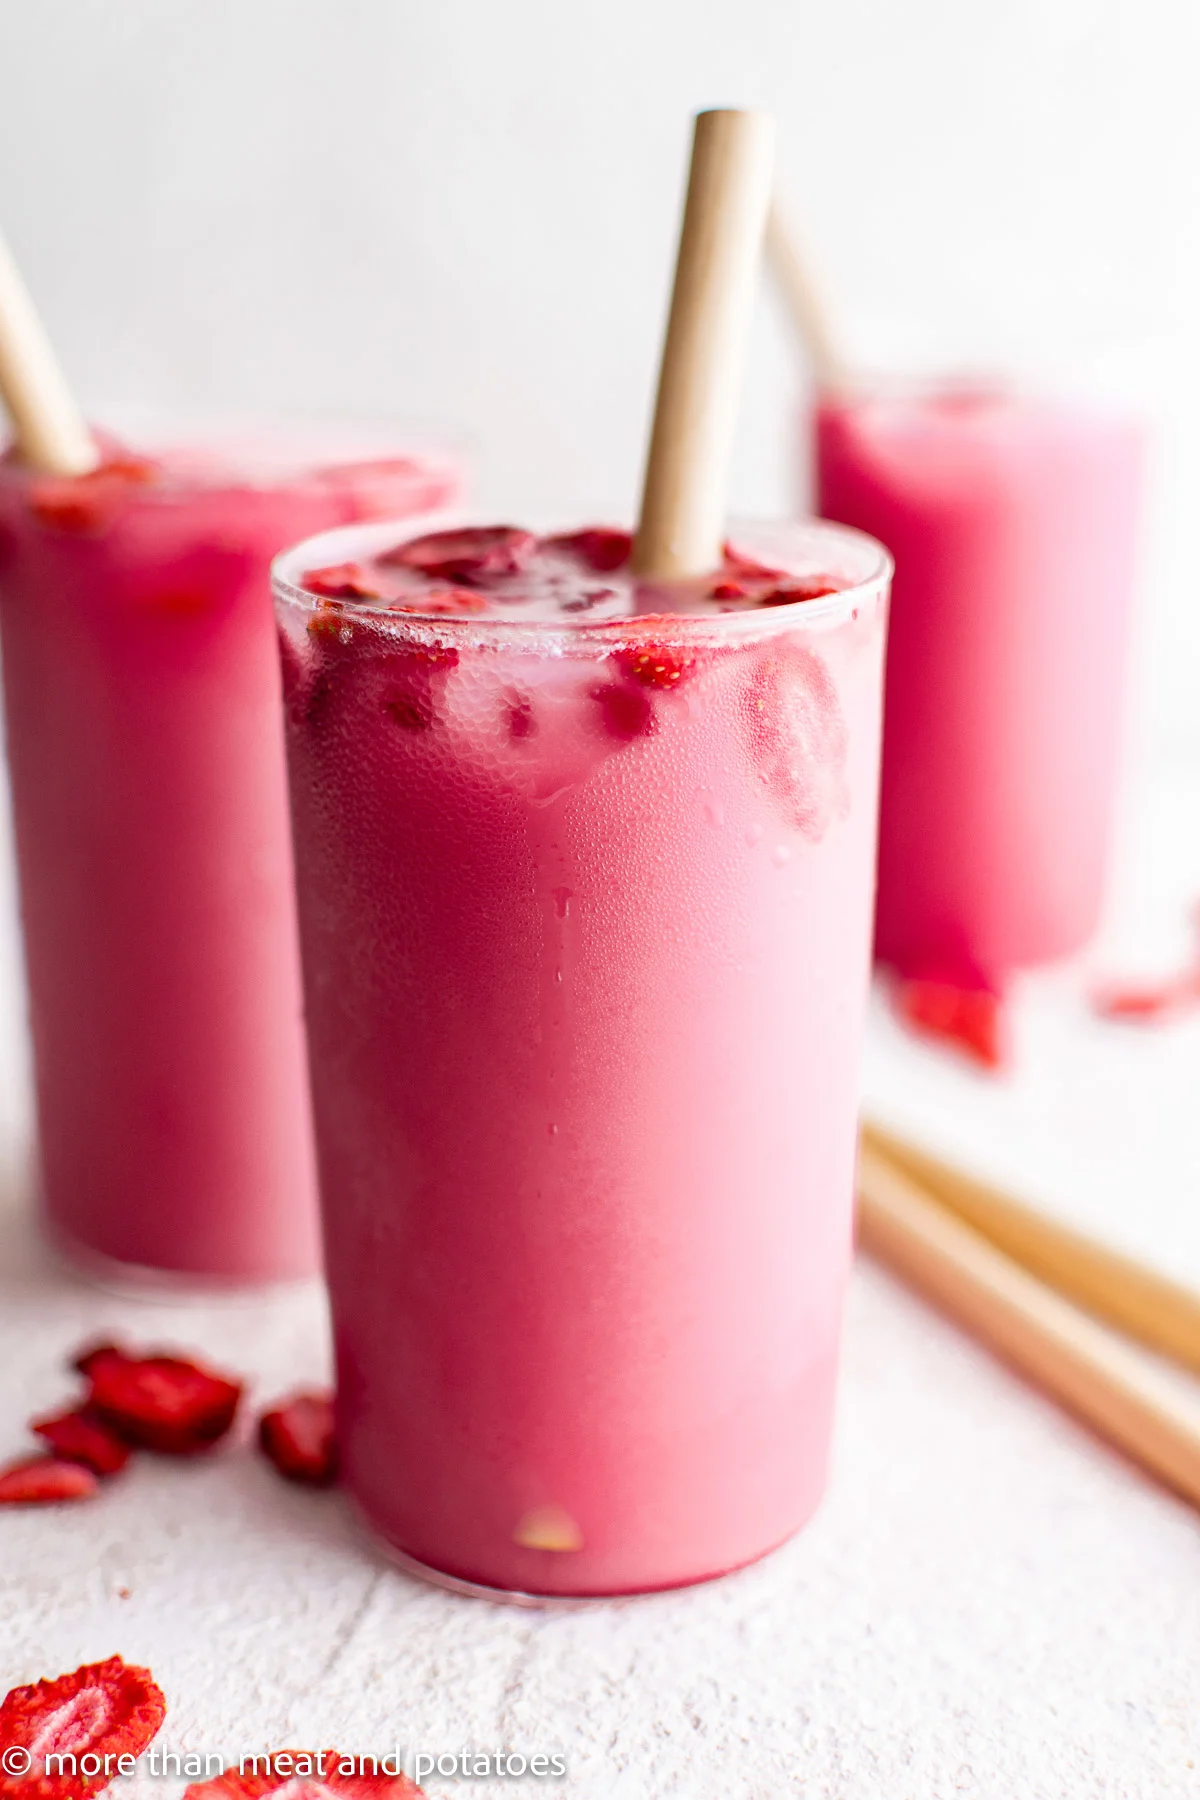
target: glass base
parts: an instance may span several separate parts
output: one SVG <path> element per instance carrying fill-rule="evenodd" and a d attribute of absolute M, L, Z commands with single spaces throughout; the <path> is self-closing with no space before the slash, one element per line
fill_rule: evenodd
<path fill-rule="evenodd" d="M 733 1577 L 741 1571 L 761 1563 L 788 1544 L 809 1521 L 810 1514 L 781 1540 L 754 1556 L 712 1574 L 623 1590 L 589 1594 L 539 1593 L 495 1587 L 456 1576 L 411 1556 L 385 1537 L 353 1496 L 349 1495 L 350 1507 L 373 1546 L 394 1567 L 434 1588 L 462 1597 L 536 1610 L 569 1611 L 597 1608 L 606 1604 L 706 1586 Z"/>
<path fill-rule="evenodd" d="M 125 1262 L 89 1247 L 42 1215 L 40 1228 L 42 1240 L 56 1263 L 92 1286 L 120 1298 L 153 1302 L 200 1303 L 224 1296 L 256 1295 L 297 1289 L 319 1278 L 320 1271 L 294 1276 L 242 1276 L 183 1271 Z"/>

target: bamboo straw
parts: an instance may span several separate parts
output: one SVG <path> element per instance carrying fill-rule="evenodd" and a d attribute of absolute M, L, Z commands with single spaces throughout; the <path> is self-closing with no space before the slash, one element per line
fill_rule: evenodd
<path fill-rule="evenodd" d="M 1044 1283 L 1132 1338 L 1189 1369 L 1200 1374 L 1200 1296 L 1081 1233 L 1059 1223 L 871 1123 L 863 1123 L 863 1144 L 894 1166 Z"/>
<path fill-rule="evenodd" d="M 770 204 L 766 232 L 766 247 L 769 264 L 797 335 L 806 348 L 818 390 L 828 393 L 843 390 L 851 384 L 848 369 L 839 349 L 825 303 L 815 285 L 797 235 L 777 196 Z"/>
<path fill-rule="evenodd" d="M 1129 1347 L 1019 1267 L 983 1237 L 922 1192 L 914 1182 L 868 1146 L 861 1150 L 858 1182 L 860 1242 L 868 1252 L 918 1288 L 1089 1425 L 1194 1505 L 1200 1505 L 1200 1419 L 1146 1369 Z"/>
<path fill-rule="evenodd" d="M 86 425 L 74 401 L 26 287 L 4 241 L 0 237 L 0 391 L 12 420 L 17 448 L 23 460 L 39 472 L 63 476 L 81 475 L 95 467 L 100 458 Z"/>
<path fill-rule="evenodd" d="M 726 483 L 771 179 L 775 123 L 768 114 L 720 109 L 698 115 L 695 122 L 691 167 L 633 557 L 634 571 L 650 577 L 675 578 L 704 573 L 720 565 Z"/>

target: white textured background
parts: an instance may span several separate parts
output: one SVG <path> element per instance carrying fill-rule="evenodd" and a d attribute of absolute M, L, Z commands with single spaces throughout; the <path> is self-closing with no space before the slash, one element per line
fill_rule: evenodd
<path fill-rule="evenodd" d="M 726 0 L 0 0 L 0 215 L 79 389 L 95 413 L 111 403 L 401 418 L 466 442 L 489 510 L 626 511 L 635 490 L 692 108 L 744 101 L 780 112 L 782 170 L 854 350 L 869 362 L 1002 364 L 1142 407 L 1156 429 L 1131 759 L 1110 920 L 1092 964 L 1166 966 L 1185 952 L 1184 903 L 1200 889 L 1200 598 L 1191 542 L 1200 474 L 1200 16 L 1190 0 Z M 853 1295 L 834 1489 L 812 1530 L 762 1567 L 705 1591 L 532 1616 L 435 1595 L 380 1565 L 334 1497 L 291 1493 L 240 1448 L 190 1470 L 145 1460 L 90 1509 L 0 1517 L 0 1688 L 119 1650 L 154 1666 L 172 1705 L 163 1741 L 178 1749 L 279 1747 L 284 1742 L 565 1750 L 571 1796 L 753 1800 L 1186 1800 L 1200 1793 L 1200 1552 L 1195 1519 L 872 1271 Z M 991 1084 L 907 1043 L 877 1014 L 867 1084 L 880 1109 L 1142 1255 L 1200 1280 L 1200 1018 L 1145 1036 L 1089 1022 L 1078 969 L 1029 983 L 1018 1001 L 1019 1074 Z M 0 1211 L 0 1458 L 23 1445 L 22 1420 L 64 1393 L 63 1354 L 92 1329 L 201 1345 L 273 1393 L 324 1366 L 318 1295 L 175 1310 L 97 1297 L 45 1263 L 17 1197 Z M 801 373 L 777 312 L 764 300 L 750 374 L 734 498 L 749 511 L 788 501 Z M 12 1162 L 24 1119 L 17 965 L 7 861 L 0 855 L 0 1156 Z"/>

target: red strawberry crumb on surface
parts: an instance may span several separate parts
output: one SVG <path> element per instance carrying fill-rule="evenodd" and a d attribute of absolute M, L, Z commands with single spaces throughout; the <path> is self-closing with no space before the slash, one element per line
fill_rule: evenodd
<path fill-rule="evenodd" d="M 252 1759 L 248 1758 L 245 1772 L 235 1765 L 214 1779 L 192 1784 L 186 1789 L 182 1800 L 265 1800 L 266 1796 L 280 1795 L 282 1800 L 371 1800 L 424 1800 L 424 1791 L 405 1775 L 370 1771 L 374 1758 L 327 1750 L 320 1753 L 285 1749 Z"/>
<path fill-rule="evenodd" d="M 89 1498 L 98 1491 L 97 1475 L 78 1461 L 45 1455 L 14 1462 L 0 1471 L 0 1505 L 38 1505 Z M 7 1791 L 0 1785 L 0 1795 Z"/>
<path fill-rule="evenodd" d="M 994 1072 L 1006 1066 L 1010 1059 L 1008 1017 L 1001 996 L 983 987 L 970 988 L 935 979 L 909 978 L 898 981 L 894 991 L 894 1006 L 899 1017 L 919 1033 L 959 1049 L 980 1066 Z"/>
<path fill-rule="evenodd" d="M 259 1442 L 263 1452 L 285 1478 L 298 1483 L 315 1486 L 330 1486 L 337 1478 L 338 1463 L 332 1395 L 326 1392 L 308 1392 L 295 1395 L 263 1414 L 259 1423 Z"/>
<path fill-rule="evenodd" d="M 0 1705 L 0 1745 L 29 1751 L 32 1758 L 28 1773 L 0 1773 L 0 1800 L 86 1800 L 107 1788 L 120 1772 L 117 1759 L 140 1756 L 160 1729 L 166 1710 L 164 1697 L 149 1671 L 113 1657 L 104 1662 L 79 1668 L 72 1674 L 12 1689 Z M 47 1756 L 74 1756 L 76 1767 L 46 1773 Z"/>
<path fill-rule="evenodd" d="M 495 526 L 447 530 L 423 535 L 387 551 L 378 558 L 381 565 L 400 567 L 440 579 L 475 582 L 519 574 L 528 566 L 538 547 L 538 541 L 532 532 L 511 526 Z"/>
<path fill-rule="evenodd" d="M 628 531 L 606 527 L 594 527 L 543 539 L 542 548 L 571 556 L 597 573 L 610 573 L 626 564 L 632 552 L 632 534 Z"/>
<path fill-rule="evenodd" d="M 101 1478 L 114 1475 L 124 1468 L 130 1457 L 129 1445 L 99 1416 L 83 1406 L 33 1422 L 31 1429 L 49 1445 L 56 1457 L 82 1465 Z"/>
<path fill-rule="evenodd" d="M 1166 1022 L 1200 1005 L 1200 976 L 1185 976 L 1146 986 L 1122 985 L 1099 988 L 1092 996 L 1092 1008 L 1099 1016 L 1108 1020 L 1150 1024 Z"/>
<path fill-rule="evenodd" d="M 44 528 L 68 534 L 93 534 L 101 532 L 114 521 L 138 490 L 155 482 L 160 474 L 158 466 L 150 460 L 116 453 L 103 461 L 93 470 L 80 476 L 39 478 L 30 485 L 29 506 L 33 515 Z"/>
<path fill-rule="evenodd" d="M 637 737 L 651 735 L 657 728 L 657 720 L 650 697 L 638 688 L 623 682 L 598 684 L 590 690 L 591 697 L 599 707 L 603 726 L 610 736 L 628 742 Z"/>
<path fill-rule="evenodd" d="M 134 1356 L 115 1346 L 103 1345 L 88 1352 L 75 1363 L 91 1384 L 87 1406 L 128 1443 L 167 1454 L 186 1455 L 206 1451 L 226 1434 L 233 1422 L 242 1393 L 242 1385 L 194 1361 L 170 1355 Z"/>
<path fill-rule="evenodd" d="M 379 599 L 379 591 L 364 568 L 358 563 L 344 563 L 310 570 L 301 577 L 301 586 L 320 596 L 333 599 Z"/>
<path fill-rule="evenodd" d="M 1113 1021 L 1144 1024 L 1166 1023 L 1200 1006 L 1200 906 L 1193 908 L 1193 926 L 1195 941 L 1191 961 L 1178 972 L 1157 982 L 1107 984 L 1096 989 L 1091 996 L 1092 1010 L 1101 1017 Z"/>

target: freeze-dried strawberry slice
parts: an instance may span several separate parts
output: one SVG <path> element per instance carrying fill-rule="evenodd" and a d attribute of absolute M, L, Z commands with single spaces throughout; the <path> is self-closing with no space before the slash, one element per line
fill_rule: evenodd
<path fill-rule="evenodd" d="M 353 635 L 353 626 L 339 602 L 326 598 L 313 612 L 307 623 L 307 631 L 314 638 L 332 639 L 342 643 L 349 642 Z"/>
<path fill-rule="evenodd" d="M 616 528 L 591 527 L 572 533 L 553 536 L 543 540 L 543 548 L 573 557 L 597 573 L 609 573 L 625 565 L 629 560 L 632 550 L 632 534 Z"/>
<path fill-rule="evenodd" d="M 920 1033 L 956 1047 L 981 1066 L 993 1071 L 1004 1067 L 1009 1059 L 1008 1022 L 1002 998 L 991 989 L 962 987 L 943 980 L 919 978 L 900 979 L 894 993 L 895 1010 L 902 1019 Z"/>
<path fill-rule="evenodd" d="M 477 593 L 465 588 L 447 587 L 427 590 L 396 598 L 388 604 L 387 611 L 440 616 L 477 614 L 487 610 L 487 602 Z"/>
<path fill-rule="evenodd" d="M 796 577 L 788 576 L 764 594 L 756 596 L 756 604 L 765 607 L 808 601 L 838 593 L 841 589 L 827 576 Z"/>
<path fill-rule="evenodd" d="M 613 659 L 624 674 L 642 685 L 670 691 L 678 687 L 695 667 L 696 658 L 677 647 L 646 640 L 633 645 L 625 646 L 613 653 Z"/>
<path fill-rule="evenodd" d="M 120 1757 L 138 1758 L 157 1734 L 166 1712 L 164 1696 L 148 1671 L 114 1656 L 103 1662 L 81 1667 L 72 1674 L 12 1689 L 0 1705 L 0 1745 L 30 1752 L 29 1772 L 0 1774 L 0 1800 L 86 1800 L 106 1789 L 118 1774 Z M 67 1767 L 46 1772 L 47 1757 L 67 1759 Z"/>
<path fill-rule="evenodd" d="M 111 523 L 137 490 L 159 479 L 159 467 L 149 460 L 126 455 L 113 455 L 87 474 L 71 477 L 45 477 L 34 480 L 29 489 L 29 507 L 38 522 L 49 529 L 72 534 L 94 534 L 102 531 Z"/>
<path fill-rule="evenodd" d="M 649 695 L 627 682 L 615 682 L 595 685 L 589 694 L 599 707 L 603 726 L 610 736 L 623 741 L 630 741 L 637 737 L 651 735 L 657 728 L 657 718 Z"/>
<path fill-rule="evenodd" d="M 277 1794 L 281 1800 L 424 1800 L 424 1792 L 407 1775 L 369 1772 L 376 1759 L 330 1750 L 319 1753 L 289 1750 L 246 1759 L 246 1771 L 235 1765 L 215 1779 L 193 1784 L 186 1789 L 182 1800 L 262 1800 Z"/>
<path fill-rule="evenodd" d="M 129 1445 L 97 1415 L 84 1406 L 37 1421 L 31 1425 L 32 1431 L 47 1442 L 57 1457 L 80 1464 L 98 1476 L 112 1476 L 125 1467 L 130 1455 Z"/>
<path fill-rule="evenodd" d="M 97 1491 L 98 1483 L 95 1473 L 78 1461 L 52 1456 L 40 1456 L 17 1461 L 0 1471 L 0 1505 L 43 1504 L 88 1498 Z"/>
<path fill-rule="evenodd" d="M 350 562 L 309 570 L 303 576 L 300 583 L 305 589 L 322 597 L 333 599 L 376 599 L 380 597 L 380 590 L 360 564 Z"/>
<path fill-rule="evenodd" d="M 241 1397 L 242 1385 L 192 1361 L 169 1355 L 131 1356 L 115 1346 L 102 1346 L 88 1353 L 78 1365 L 91 1384 L 87 1404 L 130 1444 L 169 1454 L 189 1455 L 209 1448 L 230 1430 Z"/>
<path fill-rule="evenodd" d="M 844 816 L 848 805 L 845 774 L 848 740 L 837 689 L 823 659 L 809 647 L 786 642 L 770 650 L 756 668 L 745 691 L 743 714 L 750 751 L 766 790 L 785 821 L 813 841 L 819 841 L 834 821 Z"/>
<path fill-rule="evenodd" d="M 382 565 L 403 567 L 440 580 L 477 582 L 519 574 L 527 567 L 537 549 L 537 539 L 531 532 L 511 526 L 494 526 L 441 531 L 420 536 L 381 554 L 378 559 Z"/>
<path fill-rule="evenodd" d="M 259 1425 L 259 1440 L 262 1450 L 282 1475 L 295 1482 L 316 1486 L 330 1485 L 336 1480 L 338 1463 L 332 1395 L 314 1392 L 297 1394 L 262 1415 Z"/>

